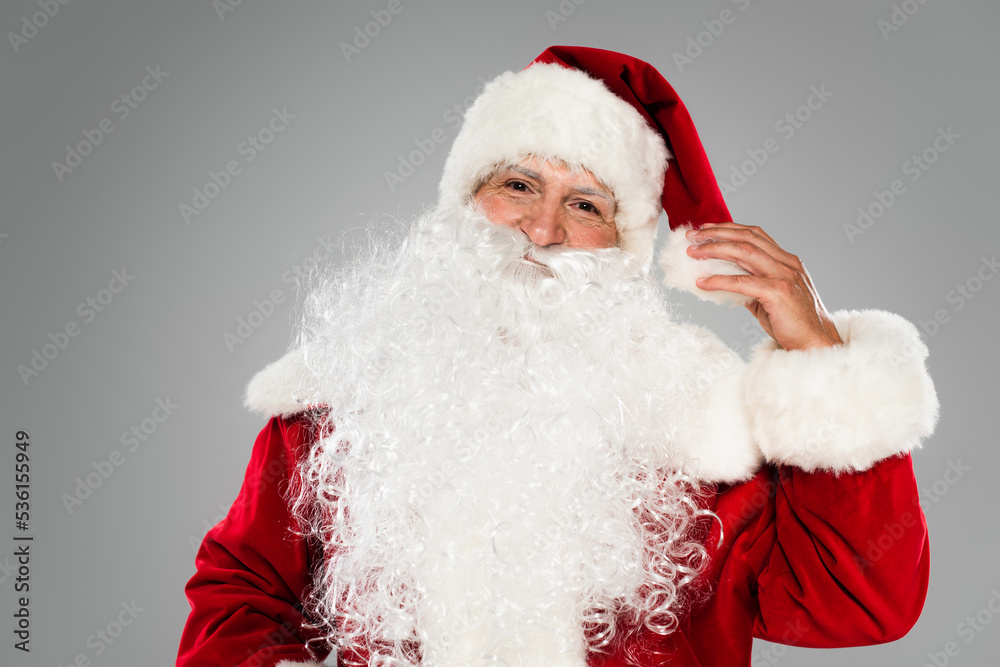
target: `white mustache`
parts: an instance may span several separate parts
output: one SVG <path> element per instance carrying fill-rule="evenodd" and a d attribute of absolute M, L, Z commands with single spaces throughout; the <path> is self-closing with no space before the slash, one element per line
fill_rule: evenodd
<path fill-rule="evenodd" d="M 570 284 L 580 285 L 584 283 L 613 277 L 622 278 L 639 275 L 639 269 L 630 257 L 617 248 L 589 249 L 581 249 L 559 246 L 546 247 L 530 244 L 523 256 L 524 260 L 548 269 L 550 276 Z"/>

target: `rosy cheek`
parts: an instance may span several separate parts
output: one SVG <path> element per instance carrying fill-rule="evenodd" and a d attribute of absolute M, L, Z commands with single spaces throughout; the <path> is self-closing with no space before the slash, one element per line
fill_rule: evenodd
<path fill-rule="evenodd" d="M 497 197 L 481 189 L 480 192 L 475 195 L 474 199 L 488 219 L 495 224 L 506 224 L 503 220 L 503 207 Z"/>
<path fill-rule="evenodd" d="M 616 235 L 614 230 L 598 229 L 585 229 L 580 231 L 572 237 L 572 246 L 583 249 L 596 249 L 612 247 L 616 244 Z"/>

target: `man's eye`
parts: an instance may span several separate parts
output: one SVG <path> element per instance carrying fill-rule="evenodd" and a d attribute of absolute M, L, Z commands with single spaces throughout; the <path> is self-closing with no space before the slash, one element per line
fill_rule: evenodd
<path fill-rule="evenodd" d="M 510 181 L 507 186 L 519 192 L 527 192 L 528 188 L 527 184 L 521 181 Z"/>
<path fill-rule="evenodd" d="M 579 209 L 585 212 L 590 213 L 594 213 L 599 214 L 600 212 L 598 208 L 593 204 L 589 202 L 584 201 L 577 204 Z"/>

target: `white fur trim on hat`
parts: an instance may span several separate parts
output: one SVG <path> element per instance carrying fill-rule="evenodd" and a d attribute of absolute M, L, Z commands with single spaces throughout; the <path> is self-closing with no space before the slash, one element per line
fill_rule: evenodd
<path fill-rule="evenodd" d="M 695 259 L 687 254 L 687 248 L 693 245 L 693 241 L 687 238 L 686 233 L 692 226 L 686 225 L 669 231 L 660 253 L 659 262 L 664 274 L 664 283 L 669 287 L 693 293 L 700 299 L 723 305 L 737 306 L 750 302 L 754 298 L 732 292 L 720 290 L 710 291 L 700 289 L 695 284 L 696 279 L 714 275 L 748 275 L 746 271 L 733 262 L 719 259 Z"/>
<path fill-rule="evenodd" d="M 882 459 L 911 451 L 932 433 L 940 410 L 934 387 L 924 363 L 928 352 L 915 327 L 900 316 L 878 310 L 837 312 L 832 316 L 845 345 L 784 352 L 772 340 L 761 343 L 751 360 L 747 378 L 747 398 L 754 436 L 769 463 L 797 466 L 805 470 L 864 471 Z"/>
<path fill-rule="evenodd" d="M 669 155 L 663 138 L 630 104 L 610 91 L 602 82 L 581 71 L 556 64 L 535 64 L 519 72 L 505 72 L 489 83 L 468 110 L 463 125 L 449 153 L 439 186 L 439 205 L 448 207 L 469 203 L 477 188 L 502 165 L 515 162 L 530 155 L 545 159 L 554 159 L 590 172 L 614 193 L 617 207 L 615 219 L 621 249 L 638 258 L 645 269 L 651 264 L 657 221 L 660 213 L 663 183 Z"/>
<path fill-rule="evenodd" d="M 275 667 L 323 667 L 323 664 L 321 663 L 311 661 L 305 662 L 295 662 L 287 660 L 283 660 L 278 662 Z"/>

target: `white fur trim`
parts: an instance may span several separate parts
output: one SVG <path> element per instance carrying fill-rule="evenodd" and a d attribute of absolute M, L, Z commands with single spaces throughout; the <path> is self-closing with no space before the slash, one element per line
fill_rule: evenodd
<path fill-rule="evenodd" d="M 765 462 L 796 466 L 807 470 L 860 471 L 870 468 L 876 461 L 911 450 L 933 431 L 939 408 L 934 386 L 923 364 L 928 352 L 913 325 L 897 315 L 880 311 L 841 311 L 833 316 L 845 346 L 784 352 L 770 339 L 757 348 L 749 366 L 709 331 L 701 328 L 701 349 L 694 362 L 702 372 L 691 408 L 695 418 L 681 420 L 689 426 L 681 437 L 689 463 L 686 471 L 700 481 L 733 483 L 747 479 Z M 312 376 L 300 351 L 292 351 L 257 374 L 247 388 L 246 406 L 267 415 L 289 416 L 307 409 L 311 403 L 298 397 L 310 396 Z"/>
<path fill-rule="evenodd" d="M 749 418 L 743 398 L 745 383 L 746 364 L 739 359 L 741 368 L 719 380 L 711 389 L 711 394 L 705 413 L 703 438 L 698 442 L 696 451 L 697 463 L 693 470 L 695 477 L 701 481 L 733 483 L 748 479 L 762 466 L 764 458 L 762 452 L 752 438 Z"/>
<path fill-rule="evenodd" d="M 323 664 L 321 663 L 311 661 L 305 662 L 294 662 L 286 660 L 281 660 L 283 661 L 278 662 L 275 667 L 323 667 Z"/>
<path fill-rule="evenodd" d="M 269 416 L 279 416 L 286 417 L 304 411 L 309 407 L 304 398 L 314 383 L 312 376 L 307 367 L 301 350 L 294 350 L 258 372 L 248 384 L 245 394 L 245 404 L 250 410 Z"/>
<path fill-rule="evenodd" d="M 914 325 L 892 313 L 870 311 L 840 311 L 832 316 L 845 345 L 784 352 L 771 340 L 757 348 L 749 366 L 747 396 L 754 435 L 768 462 L 798 466 L 805 470 L 864 471 L 882 459 L 911 451 L 933 432 L 939 408 L 934 386 L 923 362 L 928 352 Z"/>
<path fill-rule="evenodd" d="M 683 453 L 688 461 L 685 471 L 700 481 L 733 483 L 749 478 L 762 465 L 763 455 L 752 439 L 749 418 L 743 397 L 747 367 L 745 362 L 713 333 L 702 327 L 693 327 L 701 345 L 697 358 L 686 360 L 699 368 L 699 391 L 691 408 L 697 416 L 694 420 L 681 417 L 687 408 L 679 410 L 677 423 L 682 424 Z M 300 350 L 294 350 L 258 372 L 247 386 L 245 404 L 249 409 L 267 416 L 289 416 L 307 410 L 314 403 L 301 397 L 311 396 L 312 375 Z"/>
<path fill-rule="evenodd" d="M 650 266 L 657 221 L 660 213 L 663 183 L 669 155 L 663 137 L 627 102 L 615 95 L 600 81 L 583 72 L 556 64 L 535 64 L 518 72 L 505 72 L 489 83 L 466 113 L 464 123 L 449 153 L 439 186 L 439 204 L 446 208 L 470 202 L 476 188 L 499 166 L 532 155 L 585 168 L 612 190 L 617 204 L 616 221 L 621 249 L 638 258 L 644 269 Z"/>
<path fill-rule="evenodd" d="M 679 410 L 677 422 L 687 428 L 680 437 L 688 463 L 684 470 L 698 481 L 733 483 L 747 479 L 759 469 L 763 462 L 763 455 L 753 439 L 744 397 L 747 363 L 708 329 L 686 324 L 691 328 L 701 348 L 694 359 L 683 360 L 697 367 L 694 391 L 691 395 L 691 405 Z"/>
<path fill-rule="evenodd" d="M 716 259 L 695 259 L 687 254 L 687 248 L 694 244 L 686 235 L 691 226 L 685 225 L 669 231 L 660 253 L 659 261 L 664 274 L 664 283 L 669 287 L 693 293 L 700 299 L 723 305 L 737 306 L 752 301 L 752 297 L 725 291 L 708 291 L 698 288 L 695 283 L 696 279 L 713 275 L 747 275 L 746 271 L 731 261 Z"/>

